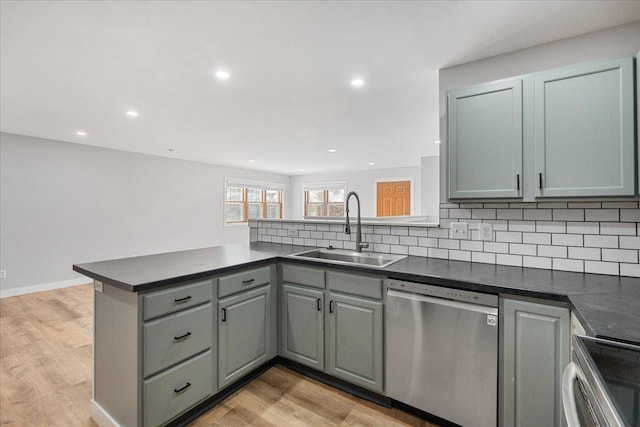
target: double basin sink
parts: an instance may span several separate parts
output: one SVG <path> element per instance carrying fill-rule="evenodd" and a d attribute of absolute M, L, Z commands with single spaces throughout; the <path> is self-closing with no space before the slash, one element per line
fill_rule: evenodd
<path fill-rule="evenodd" d="M 363 252 L 359 253 L 354 251 L 339 249 L 321 248 L 323 249 L 315 249 L 295 254 L 291 257 L 299 258 L 303 258 L 319 260 L 341 264 L 356 265 L 362 265 L 383 268 L 407 257 L 403 255 L 382 254 L 369 252 Z"/>

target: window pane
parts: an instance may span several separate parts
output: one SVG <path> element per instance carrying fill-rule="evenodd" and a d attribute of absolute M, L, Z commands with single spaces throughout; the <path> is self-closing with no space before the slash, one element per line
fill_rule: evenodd
<path fill-rule="evenodd" d="M 280 191 L 266 190 L 266 201 L 272 203 L 279 203 L 280 201 Z"/>
<path fill-rule="evenodd" d="M 227 221 L 230 222 L 243 221 L 243 216 L 242 218 L 243 213 L 242 204 L 238 203 L 226 203 L 226 209 Z"/>
<path fill-rule="evenodd" d="M 344 203 L 329 203 L 327 206 L 328 216 L 344 216 Z"/>
<path fill-rule="evenodd" d="M 260 203 L 249 203 L 248 206 L 248 218 L 251 219 L 262 218 L 263 211 L 262 208 L 262 204 Z"/>
<path fill-rule="evenodd" d="M 323 216 L 322 208 L 323 204 L 308 204 L 307 215 L 308 216 Z"/>
<path fill-rule="evenodd" d="M 328 193 L 328 201 L 331 202 L 344 202 L 345 196 L 345 190 L 343 189 L 336 189 L 334 190 L 329 190 Z"/>
<path fill-rule="evenodd" d="M 308 191 L 308 201 L 311 203 L 323 203 L 324 201 L 324 191 L 322 190 L 311 190 L 313 191 Z"/>
<path fill-rule="evenodd" d="M 267 218 L 281 218 L 280 209 L 280 205 L 278 204 L 268 204 L 267 207 Z"/>
<path fill-rule="evenodd" d="M 227 188 L 227 192 L 226 197 L 228 201 L 242 201 L 242 188 L 240 187 L 236 187 L 228 186 Z"/>
<path fill-rule="evenodd" d="M 258 189 L 247 188 L 247 201 L 250 202 L 262 202 L 262 190 Z"/>

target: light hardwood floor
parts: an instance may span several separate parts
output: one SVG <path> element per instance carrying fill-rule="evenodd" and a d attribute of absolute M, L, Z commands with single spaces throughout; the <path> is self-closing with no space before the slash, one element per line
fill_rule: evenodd
<path fill-rule="evenodd" d="M 92 334 L 92 285 L 84 285 L 57 290 L 8 298 L 0 300 L 0 426 L 97 426 L 90 418 L 89 403 L 91 396 Z M 426 427 L 434 425 L 396 409 L 383 408 L 298 374 L 281 366 L 275 366 L 198 419 L 193 425 L 198 427 L 211 426 L 417 426 Z"/>

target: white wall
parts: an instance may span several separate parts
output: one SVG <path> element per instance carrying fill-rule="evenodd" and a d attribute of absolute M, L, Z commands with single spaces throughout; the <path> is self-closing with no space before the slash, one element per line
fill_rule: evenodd
<path fill-rule="evenodd" d="M 224 227 L 223 222 L 223 181 L 226 176 L 289 184 L 287 176 L 166 158 L 2 133 L 0 137 L 0 230 L 0 269 L 7 269 L 7 278 L 0 281 L 0 289 L 4 295 L 18 294 L 17 288 L 31 287 L 34 291 L 41 285 L 70 281 L 83 277 L 72 271 L 72 264 L 124 257 L 249 241 L 248 227 Z"/>
<path fill-rule="evenodd" d="M 361 202 L 361 216 L 376 217 L 376 211 L 375 180 L 387 178 L 413 178 L 414 186 L 412 190 L 414 215 L 421 215 L 421 173 L 419 165 L 414 167 L 406 167 L 330 173 L 292 176 L 290 183 L 290 208 L 286 219 L 302 219 L 304 205 L 303 184 L 324 182 L 347 181 L 347 191 L 357 191 Z M 350 209 L 356 208 L 355 202 L 351 201 Z"/>
<path fill-rule="evenodd" d="M 429 222 L 438 223 L 439 221 L 439 192 L 440 188 L 439 181 L 439 164 L 440 160 L 439 156 L 421 157 L 421 209 L 422 215 L 429 215 Z"/>
<path fill-rule="evenodd" d="M 447 191 L 447 131 L 446 108 L 446 91 L 490 81 L 578 63 L 636 54 L 640 48 L 640 21 L 546 44 L 522 50 L 440 70 L 439 75 L 440 123 L 440 140 L 442 141 L 440 149 L 440 169 L 441 201 L 446 201 Z"/>

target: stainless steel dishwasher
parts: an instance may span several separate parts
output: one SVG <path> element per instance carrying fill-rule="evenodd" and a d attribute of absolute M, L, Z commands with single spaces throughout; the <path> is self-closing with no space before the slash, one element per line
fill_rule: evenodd
<path fill-rule="evenodd" d="M 389 397 L 465 427 L 497 425 L 498 351 L 498 296 L 389 279 L 386 283 L 386 384 Z"/>

